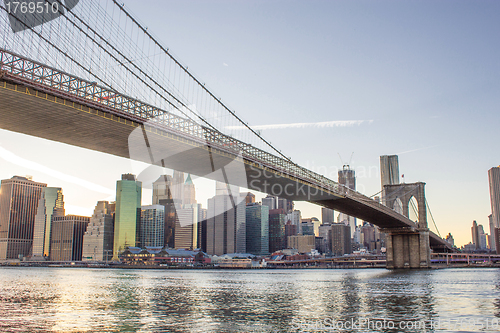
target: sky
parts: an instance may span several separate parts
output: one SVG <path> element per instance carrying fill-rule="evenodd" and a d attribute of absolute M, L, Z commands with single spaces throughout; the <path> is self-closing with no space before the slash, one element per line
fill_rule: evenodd
<path fill-rule="evenodd" d="M 488 231 L 488 216 L 491 212 L 487 172 L 491 167 L 499 165 L 500 78 L 500 1 L 261 1 L 121 0 L 164 45 L 246 121 L 262 131 L 262 135 L 299 164 L 337 181 L 337 169 L 348 163 L 356 170 L 358 191 L 370 196 L 380 191 L 379 155 L 399 154 L 400 171 L 406 182 L 425 181 L 427 200 L 441 235 L 452 233 L 458 246 L 471 242 L 471 226 L 474 219 Z M 0 178 L 5 179 L 17 175 L 32 175 L 34 180 L 63 188 L 67 213 L 90 215 L 97 200 L 113 200 L 116 182 L 122 174 L 136 169 L 129 160 L 45 140 L 0 130 Z M 197 178 L 195 182 L 199 200 L 206 208 L 206 199 L 215 193 L 212 182 Z M 303 217 L 320 217 L 320 207 L 305 203 L 295 203 Z M 151 193 L 145 188 L 142 201 L 149 205 Z"/>

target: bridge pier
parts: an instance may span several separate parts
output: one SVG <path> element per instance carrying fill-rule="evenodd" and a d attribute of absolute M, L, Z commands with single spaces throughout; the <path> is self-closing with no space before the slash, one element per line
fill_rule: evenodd
<path fill-rule="evenodd" d="M 430 268 L 430 254 L 429 233 L 429 229 L 425 229 L 412 232 L 407 232 L 400 230 L 385 230 L 386 236 L 386 269 L 415 269 Z"/>

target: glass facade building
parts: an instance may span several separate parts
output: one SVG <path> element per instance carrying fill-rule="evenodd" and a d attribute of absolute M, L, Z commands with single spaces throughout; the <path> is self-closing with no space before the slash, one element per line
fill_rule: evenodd
<path fill-rule="evenodd" d="M 121 180 L 117 181 L 116 194 L 115 220 L 114 235 L 113 260 L 117 260 L 119 259 L 118 255 L 125 250 L 128 246 L 134 247 L 139 245 L 139 241 L 141 212 L 141 204 L 142 184 L 140 181 L 136 181 L 135 176 L 131 174 L 123 174 Z"/>
<path fill-rule="evenodd" d="M 0 260 L 11 259 L 17 259 L 23 256 L 29 256 L 32 252 L 34 227 L 35 218 L 39 201 L 42 193 L 42 189 L 46 187 L 46 184 L 38 183 L 24 177 L 15 176 L 10 179 L 2 180 L 0 188 Z"/>
<path fill-rule="evenodd" d="M 267 206 L 254 203 L 251 203 L 246 205 L 246 252 L 256 255 L 265 255 L 269 254 L 269 207 Z"/>
<path fill-rule="evenodd" d="M 61 188 L 47 187 L 42 189 L 41 196 L 38 204 L 37 213 L 35 217 L 33 241 L 33 257 L 48 258 L 50 254 L 50 242 L 52 218 L 54 216 L 65 216 L 63 194 Z"/>
<path fill-rule="evenodd" d="M 164 247 L 164 226 L 165 208 L 161 205 L 151 205 L 149 206 L 142 206 L 140 226 L 140 247 Z"/>
<path fill-rule="evenodd" d="M 287 241 L 285 235 L 285 230 L 286 216 L 285 212 L 281 209 L 269 210 L 269 250 L 271 253 L 287 248 Z"/>

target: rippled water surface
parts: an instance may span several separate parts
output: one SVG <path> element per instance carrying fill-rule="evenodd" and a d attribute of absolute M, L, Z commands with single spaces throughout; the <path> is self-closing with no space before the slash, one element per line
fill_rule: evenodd
<path fill-rule="evenodd" d="M 0 268 L 0 332 L 81 332 L 264 332 L 318 332 L 343 330 L 347 332 L 410 332 L 500 331 L 500 326 L 496 320 L 500 317 L 500 269 L 454 269 L 396 272 L 384 270 L 322 270 L 318 269 L 252 270 L 144 270 L 65 268 L 26 268 Z M 354 327 L 335 326 L 351 323 L 366 325 Z M 425 328 L 417 328 L 417 322 L 426 323 Z M 386 326 L 390 320 L 397 327 Z M 380 326 L 385 319 L 386 327 Z"/>

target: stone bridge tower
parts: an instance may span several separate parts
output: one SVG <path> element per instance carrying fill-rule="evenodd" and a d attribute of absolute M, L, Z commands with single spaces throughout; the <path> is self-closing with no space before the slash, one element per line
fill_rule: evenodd
<path fill-rule="evenodd" d="M 391 185 L 384 185 L 382 197 L 386 206 L 401 212 L 405 216 L 409 218 L 409 207 L 411 198 L 414 197 L 418 204 L 418 221 L 416 221 L 415 228 L 401 229 L 385 229 L 382 231 L 386 233 L 386 244 L 387 268 L 391 269 L 408 268 L 430 268 L 430 255 L 429 232 L 427 221 L 427 217 L 425 193 L 425 183 L 421 182 L 416 183 L 406 183 Z"/>

